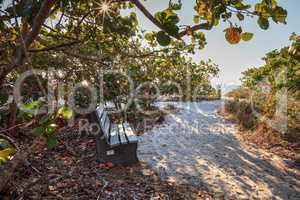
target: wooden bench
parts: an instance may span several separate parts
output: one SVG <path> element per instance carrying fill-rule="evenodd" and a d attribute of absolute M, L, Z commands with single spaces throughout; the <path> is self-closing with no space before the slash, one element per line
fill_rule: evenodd
<path fill-rule="evenodd" d="M 137 154 L 137 150 L 138 140 L 136 136 L 128 123 L 123 123 L 117 124 L 111 123 L 108 114 L 104 109 L 103 105 L 99 105 L 93 115 L 93 121 L 99 123 L 100 127 L 100 133 L 96 135 L 96 140 L 97 160 L 101 163 L 111 162 L 117 165 L 128 165 L 133 164 L 138 162 Z"/>

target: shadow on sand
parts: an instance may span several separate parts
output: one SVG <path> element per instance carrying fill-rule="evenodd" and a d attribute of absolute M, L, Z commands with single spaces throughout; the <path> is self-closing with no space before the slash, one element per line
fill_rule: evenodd
<path fill-rule="evenodd" d="M 155 170 L 162 178 L 181 183 L 187 183 L 196 186 L 206 188 L 226 198 L 243 199 L 300 199 L 300 180 L 290 175 L 276 166 L 272 160 L 266 160 L 262 150 L 251 148 L 245 148 L 235 136 L 235 129 L 234 125 L 224 121 L 216 112 L 220 107 L 220 102 L 200 102 L 187 105 L 189 103 L 182 103 L 178 106 L 182 110 L 178 113 L 168 115 L 164 124 L 155 128 L 141 137 L 141 141 L 139 149 L 140 158 Z"/>

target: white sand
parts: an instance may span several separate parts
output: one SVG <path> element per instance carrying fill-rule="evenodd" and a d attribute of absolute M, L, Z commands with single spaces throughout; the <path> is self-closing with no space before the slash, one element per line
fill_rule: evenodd
<path fill-rule="evenodd" d="M 220 101 L 203 102 L 191 103 L 187 102 L 183 103 L 179 102 L 173 103 L 168 102 L 158 103 L 159 108 L 170 104 L 174 105 L 181 110 L 174 114 L 169 114 L 163 123 L 140 137 L 139 150 L 139 158 L 150 166 L 164 179 L 180 183 L 187 183 L 206 188 L 215 193 L 219 198 L 232 199 L 295 199 L 300 200 L 300 178 L 296 179 L 285 167 L 285 162 L 277 156 L 256 148 L 252 146 L 241 143 L 235 134 L 237 130 L 236 126 L 225 121 L 217 112 L 221 105 Z"/>

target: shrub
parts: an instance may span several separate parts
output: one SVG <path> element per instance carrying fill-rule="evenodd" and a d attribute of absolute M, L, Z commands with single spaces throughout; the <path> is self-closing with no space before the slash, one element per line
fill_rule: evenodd
<path fill-rule="evenodd" d="M 233 114 L 235 116 L 235 120 L 244 128 L 249 129 L 255 128 L 257 125 L 258 120 L 254 113 L 253 112 L 251 105 L 251 104 L 245 101 L 240 101 L 237 99 L 233 100 L 226 100 L 224 106 L 225 112 Z"/>
<path fill-rule="evenodd" d="M 238 110 L 238 100 L 226 100 L 225 103 L 224 107 L 225 111 L 225 112 L 230 113 L 236 113 Z"/>
<path fill-rule="evenodd" d="M 251 129 L 256 127 L 257 125 L 257 118 L 254 114 L 251 106 L 248 102 L 244 101 L 242 101 L 238 103 L 238 107 L 237 116 L 238 121 L 242 126 L 243 127 L 247 129 Z"/>

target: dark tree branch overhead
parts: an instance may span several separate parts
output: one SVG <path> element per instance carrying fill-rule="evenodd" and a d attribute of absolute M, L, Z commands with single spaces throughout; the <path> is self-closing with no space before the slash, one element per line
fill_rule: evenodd
<path fill-rule="evenodd" d="M 211 23 L 204 23 L 197 25 L 191 27 L 192 31 L 205 30 L 211 30 L 214 24 L 214 20 L 213 18 Z M 178 35 L 180 38 L 186 35 L 187 35 L 187 30 L 185 30 L 181 32 Z"/>
<path fill-rule="evenodd" d="M 204 23 L 196 25 L 195 25 L 192 27 L 191 28 L 192 31 L 205 30 L 211 30 L 214 25 L 215 21 L 215 17 L 213 14 L 210 22 L 211 23 L 206 22 L 208 23 Z M 179 37 L 182 37 L 186 35 L 187 34 L 187 30 L 183 31 L 179 33 Z M 210 9 L 212 9 L 214 1 L 215 0 L 211 0 L 210 5 L 209 4 Z"/>
<path fill-rule="evenodd" d="M 56 0 L 44 0 L 42 4 L 40 9 L 34 19 L 34 22 L 31 31 L 23 38 L 22 43 L 16 48 L 14 56 L 12 63 L 4 68 L 0 68 L 0 85 L 2 84 L 7 74 L 17 67 L 21 66 L 24 64 L 26 52 L 29 47 L 40 33 L 41 28 L 43 24 L 48 17 L 51 9 L 55 4 Z"/>
<path fill-rule="evenodd" d="M 155 19 L 153 15 L 149 12 L 139 0 L 129 0 L 133 3 L 134 3 L 139 10 L 154 24 L 162 30 L 165 30 L 163 26 L 159 21 Z M 180 37 L 175 37 L 178 39 L 180 39 Z"/>
<path fill-rule="evenodd" d="M 21 46 L 16 50 L 16 56 L 14 60 L 13 67 L 17 66 L 22 64 L 24 60 L 24 51 L 29 47 L 39 34 L 42 26 L 47 18 L 53 5 L 55 4 L 55 0 L 48 0 L 44 1 L 37 15 L 34 20 L 33 27 L 32 25 L 32 30 L 24 39 L 24 44 L 26 49 L 22 49 L 24 48 Z"/>
<path fill-rule="evenodd" d="M 136 5 L 136 6 L 151 22 L 155 25 L 162 30 L 166 30 L 165 29 L 161 23 L 150 13 L 140 1 L 141 0 L 117 0 L 114 2 L 130 2 Z M 204 30 L 211 30 L 214 24 L 214 17 L 212 17 L 211 23 L 204 23 L 192 26 L 191 28 L 193 31 Z M 182 40 L 180 39 L 186 35 L 187 35 L 187 30 L 185 30 L 183 31 L 178 33 L 175 37 L 177 39 Z"/>

